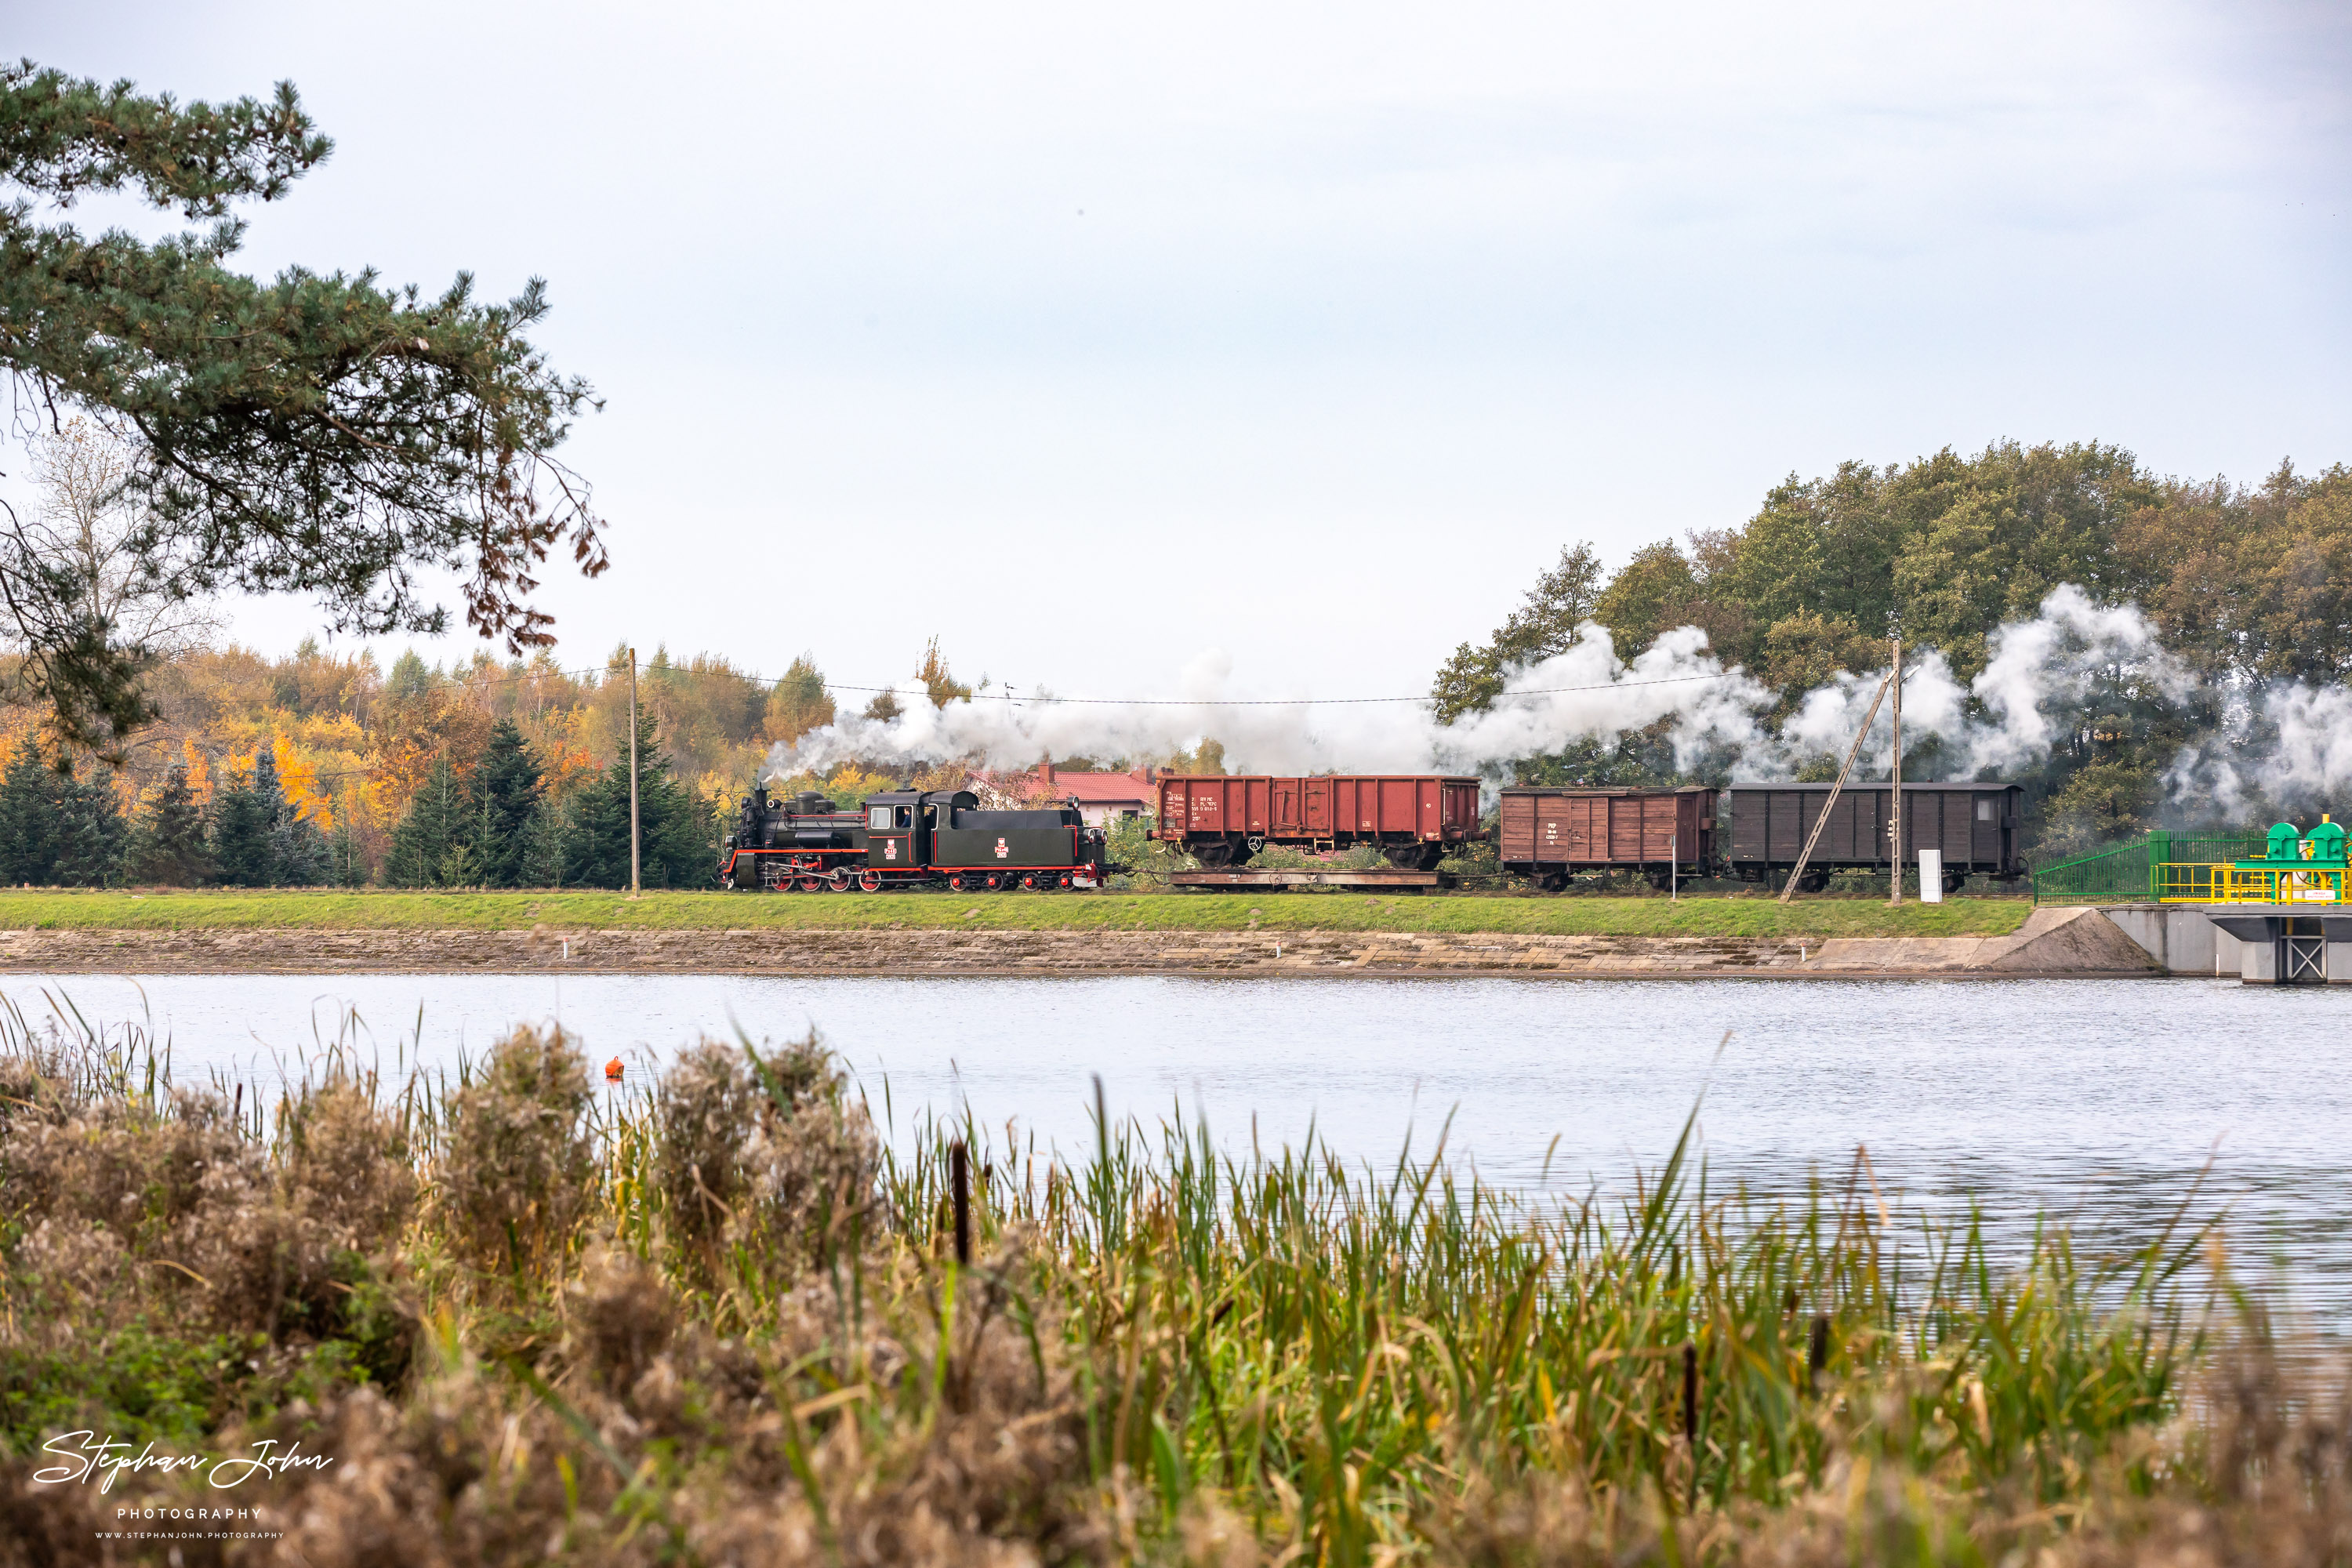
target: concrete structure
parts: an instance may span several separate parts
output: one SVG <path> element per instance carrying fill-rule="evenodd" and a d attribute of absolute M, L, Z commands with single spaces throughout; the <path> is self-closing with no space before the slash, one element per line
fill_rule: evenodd
<path fill-rule="evenodd" d="M 2169 974 L 2233 976 L 2247 984 L 2352 984 L 2352 913 L 2313 914 L 2261 906 L 2141 903 L 2104 907 L 2107 918 L 2151 955 Z"/>

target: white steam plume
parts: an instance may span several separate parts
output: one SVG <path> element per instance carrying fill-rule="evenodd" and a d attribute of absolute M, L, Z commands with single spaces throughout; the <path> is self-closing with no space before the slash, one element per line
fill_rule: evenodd
<path fill-rule="evenodd" d="M 2156 628 L 2135 605 L 2100 606 L 2075 584 L 2061 584 L 2046 595 L 2033 618 L 1998 626 L 1990 638 L 1988 666 L 1963 689 L 1939 649 L 1906 654 L 1903 697 L 1906 776 L 1916 777 L 1909 755 L 1932 736 L 1947 742 L 1942 766 L 1950 776 L 1968 778 L 2015 769 L 2046 757 L 2065 726 L 2080 714 L 2100 683 L 2118 676 L 2146 679 L 2171 700 L 2187 696 L 2196 685 L 2187 668 L 2160 646 Z M 1805 695 L 1771 742 L 1750 751 L 1741 760 L 1759 777 L 1781 776 L 1809 758 L 1844 752 L 1885 674 L 1880 670 L 1858 676 L 1843 673 Z M 1882 704 L 1857 763 L 1864 776 L 1884 775 L 1892 763 L 1892 707 Z"/>
<path fill-rule="evenodd" d="M 2168 789 L 2179 800 L 2205 804 L 2214 818 L 2242 822 L 2257 805 L 2287 811 L 2339 804 L 2352 781 L 2352 692 L 2341 687 L 2316 688 L 2298 681 L 2263 693 L 2241 714 L 2232 731 L 2181 751 L 2165 777 Z"/>
<path fill-rule="evenodd" d="M 1205 734 L 1222 742 L 1229 769 L 1265 773 L 1485 771 L 1591 739 L 1609 739 L 1671 717 L 1677 765 L 1729 755 L 1741 777 L 1777 779 L 1825 752 L 1843 755 L 1885 672 L 1843 673 L 1805 695 L 1776 734 L 1762 721 L 1776 694 L 1746 671 L 1716 659 L 1696 626 L 1670 630 L 1630 663 L 1618 658 L 1607 629 L 1587 622 L 1567 651 L 1507 673 L 1503 695 L 1488 709 L 1444 726 L 1426 708 L 1287 702 L 1228 707 L 1232 663 L 1220 652 L 1196 658 L 1180 678 L 1181 699 L 1159 705 L 980 700 L 937 708 L 919 698 L 887 722 L 847 716 L 771 751 L 761 779 L 828 772 L 844 763 L 906 766 L 968 757 L 997 768 L 1025 768 L 1045 756 L 1158 756 L 1190 749 Z M 2033 618 L 1998 628 L 1987 668 L 1964 689 L 1939 651 L 1925 648 L 1907 660 L 1903 699 L 1906 754 L 1932 735 L 1945 739 L 1944 765 L 1958 777 L 2018 766 L 2044 755 L 2100 679 L 2119 672 L 2150 679 L 2168 696 L 2184 695 L 2192 683 L 2136 607 L 2099 605 L 2067 584 L 2048 594 Z M 1882 705 L 1858 765 L 1883 776 L 1892 752 L 1891 710 Z"/>

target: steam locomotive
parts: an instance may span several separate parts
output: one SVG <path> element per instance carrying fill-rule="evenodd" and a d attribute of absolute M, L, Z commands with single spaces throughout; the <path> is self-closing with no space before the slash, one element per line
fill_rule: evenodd
<path fill-rule="evenodd" d="M 773 799 L 761 787 L 740 802 L 734 827 L 724 841 L 718 870 L 722 886 L 732 889 L 813 891 L 870 891 L 941 882 L 954 890 L 1090 889 L 1100 886 L 1108 869 L 1104 832 L 1086 826 L 1075 804 L 1048 809 L 985 811 L 971 792 L 888 791 L 868 795 L 860 809 L 840 810 L 833 800 L 813 792 Z"/>

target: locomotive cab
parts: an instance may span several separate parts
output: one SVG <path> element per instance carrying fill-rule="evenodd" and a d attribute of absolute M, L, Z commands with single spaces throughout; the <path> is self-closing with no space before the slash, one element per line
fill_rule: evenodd
<path fill-rule="evenodd" d="M 924 871 L 930 864 L 932 835 L 940 816 L 942 799 L 961 798 L 976 802 L 976 797 L 959 793 L 958 797 L 911 790 L 878 792 L 866 797 L 864 807 L 864 826 L 866 842 L 866 864 L 869 871 L 901 876 Z"/>

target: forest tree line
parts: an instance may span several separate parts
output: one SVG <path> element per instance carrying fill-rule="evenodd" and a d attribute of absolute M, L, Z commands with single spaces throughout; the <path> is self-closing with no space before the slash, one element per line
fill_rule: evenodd
<path fill-rule="evenodd" d="M 120 766 L 58 746 L 34 707 L 0 708 L 0 879 L 32 885 L 625 887 L 629 880 L 629 653 L 617 648 L 600 669 L 564 669 L 549 656 L 501 664 L 484 657 L 450 669 L 428 666 L 412 650 L 383 670 L 368 652 L 339 657 L 310 642 L 277 659 L 242 647 L 186 647 L 152 670 L 147 686 L 161 717 L 134 734 Z M 804 655 L 769 680 L 713 658 L 677 661 L 662 648 L 640 663 L 636 682 L 641 881 L 649 888 L 711 887 L 725 820 L 775 743 L 790 742 L 835 715 L 822 671 Z M 916 668 L 916 680 L 942 702 L 970 696 L 933 642 Z M 850 800 L 899 778 L 851 766 L 817 784 Z M 918 773 L 928 788 L 955 772 L 942 767 Z M 886 696 L 866 710 L 887 717 L 898 700 Z"/>
<path fill-rule="evenodd" d="M 2116 668 L 2089 704 L 2067 718 L 2046 760 L 2012 776 L 2029 789 L 2029 849 L 2039 862 L 2142 833 L 2196 804 L 2166 801 L 2163 774 L 2183 748 L 2225 733 L 2256 757 L 2267 742 L 2265 697 L 2289 682 L 2336 687 L 2352 673 L 2352 468 L 2300 475 L 2286 462 L 2258 485 L 2162 479 L 2118 446 L 1999 443 L 1971 457 L 1948 449 L 1909 464 L 1843 463 L 1831 476 L 1783 480 L 1745 523 L 1645 545 L 1612 573 L 1589 543 L 1571 543 L 1486 642 L 1461 645 L 1435 673 L 1432 697 L 1446 721 L 1493 703 L 1508 671 L 1565 650 L 1588 619 L 1610 629 L 1619 657 L 1631 659 L 1676 626 L 1702 627 L 1717 658 L 1748 669 L 1780 694 L 1775 719 L 1837 673 L 1886 668 L 1889 637 L 1941 652 L 1963 685 L 1985 669 L 1996 627 L 2032 617 L 2052 588 L 2074 583 L 2102 604 L 2139 605 L 2168 650 L 2197 677 L 2198 696 L 2167 701 L 2140 671 Z M 1519 763 L 1517 781 L 1625 784 L 1688 782 L 1678 777 L 1663 727 Z M 1836 761 L 1824 755 L 1805 773 L 1832 777 Z"/>

